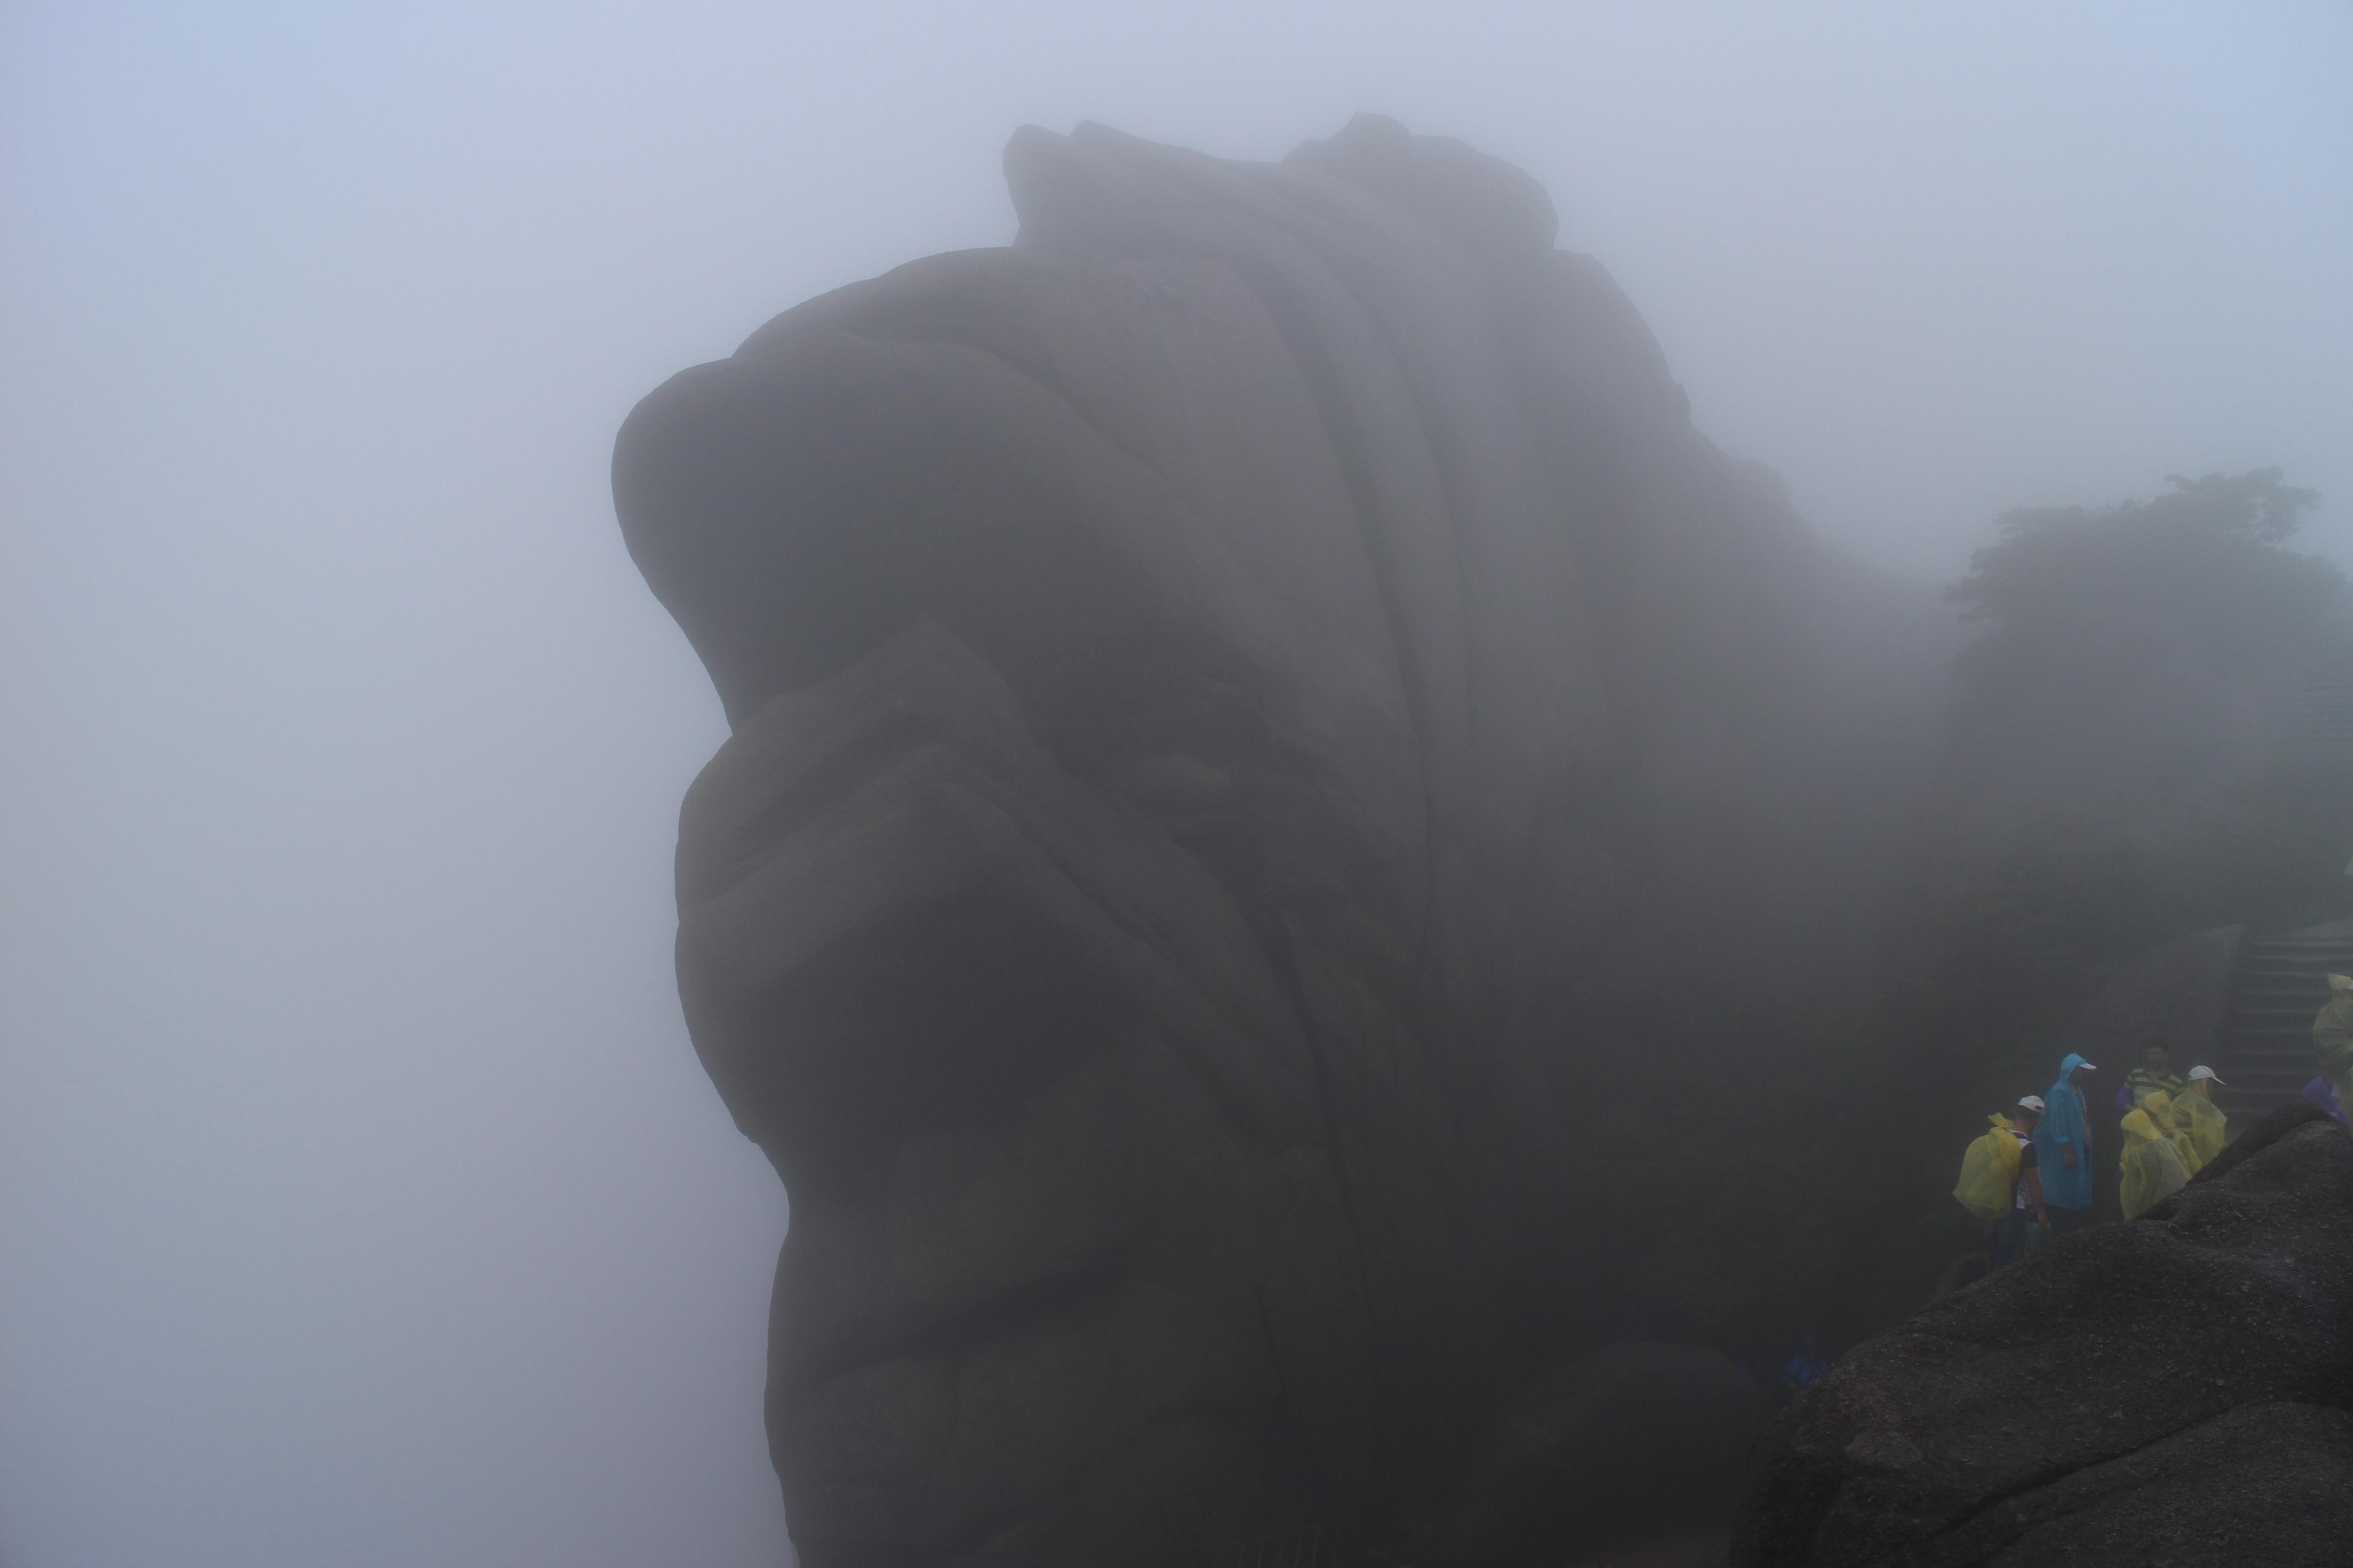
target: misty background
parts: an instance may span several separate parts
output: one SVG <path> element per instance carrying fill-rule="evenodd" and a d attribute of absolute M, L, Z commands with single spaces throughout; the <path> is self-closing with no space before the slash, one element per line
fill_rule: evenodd
<path fill-rule="evenodd" d="M 1777 468 L 1821 531 L 1898 572 L 1951 579 L 2004 507 L 2150 496 L 2166 476 L 2276 465 L 2325 498 L 2303 544 L 2353 566 L 2353 11 L 2337 5 L 1754 8 L 1516 6 L 1065 5 L 139 5 L 16 0 L 0 12 L 0 1563 L 10 1568 L 776 1564 L 786 1549 L 759 1418 L 766 1298 L 786 1204 L 763 1157 L 736 1134 L 687 1045 L 671 977 L 670 860 L 680 795 L 725 731 L 700 666 L 625 557 L 606 487 L 611 436 L 636 398 L 804 298 L 928 253 L 1011 238 L 997 155 L 1016 125 L 1090 120 L 1221 154 L 1271 159 L 1372 109 L 1516 162 L 1554 193 L 1565 246 L 1599 256 L 1647 316 L 1710 436 Z"/>

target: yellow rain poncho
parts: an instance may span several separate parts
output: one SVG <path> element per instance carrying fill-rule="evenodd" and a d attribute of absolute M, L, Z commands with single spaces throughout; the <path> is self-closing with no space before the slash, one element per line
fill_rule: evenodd
<path fill-rule="evenodd" d="M 2204 1162 L 2189 1134 L 2191 1112 L 2184 1102 L 2190 1097 L 2186 1088 L 2179 1093 L 2155 1092 L 2143 1099 L 2137 1108 L 2146 1111 L 2156 1129 L 2173 1147 L 2185 1170 L 2193 1174 L 2201 1167 Z"/>
<path fill-rule="evenodd" d="M 2332 973 L 2328 978 L 2332 997 L 2316 1016 L 2312 1028 L 2320 1070 L 2343 1105 L 2348 1102 L 2348 1091 L 2353 1091 L 2353 977 Z"/>
<path fill-rule="evenodd" d="M 1974 1217 L 1989 1221 L 2010 1212 L 2022 1152 L 2005 1116 L 1997 1113 L 1989 1118 L 1990 1131 L 1968 1144 L 1954 1196 Z"/>
<path fill-rule="evenodd" d="M 2121 1197 L 2125 1219 L 2133 1220 L 2185 1185 L 2190 1176 L 2175 1145 L 2144 1106 L 2126 1114 L 2121 1124 L 2126 1142 L 2121 1163 Z"/>
<path fill-rule="evenodd" d="M 2221 1152 L 2226 1142 L 2226 1116 L 2194 1083 L 2180 1093 L 2168 1098 L 2164 1105 L 2147 1105 L 2158 1123 L 2167 1129 L 2188 1170 L 2193 1174 Z"/>

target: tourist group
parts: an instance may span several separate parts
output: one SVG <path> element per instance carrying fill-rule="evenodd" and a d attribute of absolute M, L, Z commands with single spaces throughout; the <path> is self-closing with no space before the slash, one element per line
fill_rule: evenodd
<path fill-rule="evenodd" d="M 2057 1080 L 2042 1095 L 2025 1094 L 1968 1148 L 1954 1195 L 1971 1215 L 1988 1223 L 1987 1263 L 1995 1269 L 2020 1259 L 2038 1237 L 2082 1229 L 2093 1222 L 2095 1166 L 2087 1095 L 2098 1068 L 2073 1052 L 2062 1061 Z M 2152 1037 L 2113 1102 L 2120 1115 L 2119 1196 L 2124 1219 L 2135 1219 L 2177 1191 L 2224 1149 L 2229 1135 L 2225 1115 L 2211 1096 L 2223 1082 L 2207 1065 L 2192 1066 L 2185 1078 L 2175 1073 L 2168 1042 Z M 2314 1020 L 2314 1043 L 2321 1071 L 2301 1092 L 2344 1124 L 2346 1103 L 2353 1103 L 2353 977 L 2330 975 L 2331 999 Z"/>

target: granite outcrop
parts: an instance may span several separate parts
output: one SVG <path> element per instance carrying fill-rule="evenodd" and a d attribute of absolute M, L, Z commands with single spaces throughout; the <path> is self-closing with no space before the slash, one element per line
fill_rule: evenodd
<path fill-rule="evenodd" d="M 1817 542 L 1770 474 L 1709 444 L 1641 316 L 1594 258 L 1558 247 L 1553 203 L 1527 175 L 1469 147 L 1364 116 L 1278 164 L 1220 161 L 1092 127 L 1017 134 L 1005 153 L 1018 243 L 930 258 L 805 303 L 648 396 L 618 436 L 614 493 L 631 554 L 708 667 L 734 731 L 688 795 L 679 839 L 679 982 L 695 1046 L 739 1124 L 776 1163 L 793 1205 L 776 1288 L 768 1423 L 797 1544 L 809 1568 L 1191 1563 L 1223 1542 L 1438 1502 L 1478 1440 L 1539 1374 L 1609 1338 L 1609 1295 L 1577 1200 L 1580 1067 L 1615 1050 L 1705 1056 L 1731 1013 L 1852 986 L 1883 874 L 1933 751 L 1934 595 L 1878 577 Z"/>
<path fill-rule="evenodd" d="M 1772 1425 L 1753 1458 L 1733 1557 L 1737 1568 L 2317 1568 L 2344 1562 L 2353 1530 L 2353 1142 L 2317 1109 L 2301 1102 L 2273 1111 L 2176 1194 L 2138 1220 L 2061 1237 L 1848 1354 Z"/>

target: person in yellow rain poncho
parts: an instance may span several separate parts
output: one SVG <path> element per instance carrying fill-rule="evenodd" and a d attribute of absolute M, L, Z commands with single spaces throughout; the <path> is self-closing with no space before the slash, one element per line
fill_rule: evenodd
<path fill-rule="evenodd" d="M 2125 1115 L 2121 1126 L 2125 1140 L 2121 1163 L 2121 1200 L 2125 1220 L 2133 1220 L 2185 1185 L 2190 1177 L 2177 1147 L 2144 1104 Z"/>
<path fill-rule="evenodd" d="M 1989 1222 L 1987 1254 L 1989 1269 L 1997 1269 L 2025 1256 L 2030 1238 L 2030 1225 L 2045 1231 L 2049 1227 L 2031 1132 L 2045 1105 L 2040 1096 L 2023 1096 L 2009 1114 L 1989 1116 L 1989 1131 L 1968 1146 L 1954 1196 L 1975 1216 Z"/>
<path fill-rule="evenodd" d="M 2184 1170 L 2193 1175 L 2203 1165 L 2188 1130 L 2187 1118 L 2190 1113 L 2177 1097 L 2160 1091 L 2143 1097 L 2137 1108 L 2146 1112 L 2157 1131 L 2170 1143 Z"/>
<path fill-rule="evenodd" d="M 2160 1120 L 2168 1123 L 2177 1135 L 2177 1148 L 2193 1174 L 2221 1152 L 2227 1141 L 2226 1117 L 2211 1100 L 2211 1092 L 2214 1087 L 2226 1087 L 2210 1067 L 2192 1067 L 2182 1091 L 2170 1097 Z"/>
<path fill-rule="evenodd" d="M 2312 1028 L 2320 1072 L 2341 1105 L 2353 1106 L 2353 978 L 2339 973 L 2327 976 L 2332 996 L 2316 1016 Z"/>

